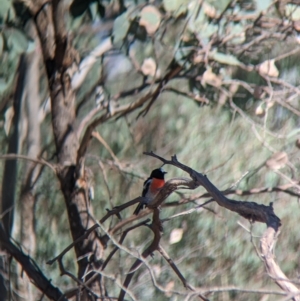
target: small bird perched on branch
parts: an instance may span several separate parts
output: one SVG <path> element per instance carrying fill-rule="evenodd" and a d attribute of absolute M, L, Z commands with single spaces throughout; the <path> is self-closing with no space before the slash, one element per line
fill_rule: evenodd
<path fill-rule="evenodd" d="M 164 177 L 167 172 L 166 172 L 161 168 L 152 171 L 150 176 L 144 183 L 143 188 L 142 197 L 144 197 L 148 200 L 145 202 L 140 202 L 134 212 L 136 216 L 143 208 L 145 206 L 153 200 L 165 183 Z"/>

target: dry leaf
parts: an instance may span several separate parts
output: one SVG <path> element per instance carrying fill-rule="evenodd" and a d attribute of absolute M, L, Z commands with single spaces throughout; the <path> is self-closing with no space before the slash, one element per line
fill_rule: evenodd
<path fill-rule="evenodd" d="M 279 76 L 279 72 L 275 64 L 275 60 L 273 59 L 271 60 L 267 60 L 259 65 L 258 70 L 258 71 L 261 75 L 265 75 L 273 77 L 277 77 Z"/>
<path fill-rule="evenodd" d="M 255 111 L 255 114 L 260 117 L 266 116 L 265 115 L 265 111 L 260 104 L 259 107 L 258 105 Z"/>
<path fill-rule="evenodd" d="M 160 276 L 161 272 L 161 266 L 159 265 L 153 265 L 152 268 L 153 271 L 155 276 L 158 277 Z"/>
<path fill-rule="evenodd" d="M 267 107 L 268 109 L 274 106 L 275 102 L 273 101 L 268 101 L 267 103 Z"/>
<path fill-rule="evenodd" d="M 193 62 L 194 64 L 198 64 L 202 62 L 204 62 L 205 58 L 205 54 L 203 53 L 197 53 L 193 58 Z"/>
<path fill-rule="evenodd" d="M 165 296 L 169 298 L 172 296 L 172 292 L 170 292 L 174 289 L 175 283 L 173 280 L 171 281 L 166 285 L 165 289 L 166 293 L 165 291 Z"/>
<path fill-rule="evenodd" d="M 211 5 L 205 2 L 202 3 L 204 4 L 202 4 L 204 12 L 208 17 L 212 18 L 216 18 L 217 16 L 217 10 Z"/>
<path fill-rule="evenodd" d="M 151 35 L 155 33 L 159 26 L 161 21 L 161 15 L 157 8 L 156 7 L 151 5 L 147 5 L 142 9 L 139 23 L 140 25 L 145 27 L 148 34 Z"/>
<path fill-rule="evenodd" d="M 183 229 L 181 228 L 176 228 L 171 231 L 170 236 L 169 243 L 172 244 L 179 242 L 182 238 L 183 233 Z"/>
<path fill-rule="evenodd" d="M 152 59 L 151 57 L 144 60 L 142 65 L 141 68 L 142 73 L 147 76 L 149 75 L 153 77 L 155 76 L 156 72 L 156 63 L 153 58 Z"/>
<path fill-rule="evenodd" d="M 286 152 L 278 152 L 274 154 L 273 154 L 270 159 L 266 161 L 266 166 L 270 168 L 270 169 L 277 170 L 282 168 L 287 164 L 288 160 L 288 156 Z"/>
<path fill-rule="evenodd" d="M 210 85 L 218 87 L 222 85 L 222 81 L 221 76 L 216 75 L 211 69 L 212 68 L 208 68 L 203 74 L 202 76 L 201 83 L 203 87 L 206 87 L 206 84 L 210 84 Z"/>
<path fill-rule="evenodd" d="M 300 32 L 300 21 L 298 21 L 300 20 L 296 21 L 293 23 L 294 27 L 295 30 L 299 32 Z"/>
<path fill-rule="evenodd" d="M 14 109 L 12 106 L 10 107 L 6 110 L 4 118 L 5 118 L 4 129 L 7 136 L 9 135 L 9 133 L 11 125 L 14 115 Z"/>

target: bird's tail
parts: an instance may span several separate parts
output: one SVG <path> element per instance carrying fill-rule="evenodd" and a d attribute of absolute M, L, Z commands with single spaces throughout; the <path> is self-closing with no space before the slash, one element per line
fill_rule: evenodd
<path fill-rule="evenodd" d="M 136 215 L 138 215 L 141 210 L 143 209 L 144 205 L 142 202 L 140 203 L 139 203 L 135 210 L 133 214 Z"/>

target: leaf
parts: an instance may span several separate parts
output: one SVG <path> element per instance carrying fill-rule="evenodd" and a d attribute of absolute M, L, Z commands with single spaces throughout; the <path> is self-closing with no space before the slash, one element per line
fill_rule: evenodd
<path fill-rule="evenodd" d="M 209 54 L 209 58 L 214 60 L 220 63 L 233 66 L 240 66 L 241 64 L 241 63 L 235 56 L 221 53 L 215 51 L 210 53 Z"/>
<path fill-rule="evenodd" d="M 123 40 L 126 36 L 130 26 L 130 22 L 129 22 L 127 13 L 126 12 L 124 13 L 115 19 L 113 27 L 113 43 L 115 44 Z"/>
<path fill-rule="evenodd" d="M 143 63 L 141 67 L 141 71 L 142 71 L 144 75 L 148 76 L 149 75 L 153 77 L 155 76 L 156 72 L 156 63 L 154 59 L 150 57 L 151 58 L 146 58 Z"/>
<path fill-rule="evenodd" d="M 139 24 L 145 27 L 147 32 L 149 35 L 153 35 L 155 33 L 159 26 L 161 21 L 161 15 L 157 8 L 151 5 L 148 5 L 143 8 L 141 12 Z"/>
<path fill-rule="evenodd" d="M 169 298 L 171 298 L 173 294 L 172 292 L 174 289 L 175 283 L 172 279 L 172 281 L 168 282 L 165 288 L 165 296 Z"/>
<path fill-rule="evenodd" d="M 160 265 L 158 264 L 154 264 L 153 266 L 152 264 L 152 269 L 154 273 L 155 276 L 158 277 L 159 277 L 162 271 L 162 269 Z"/>
<path fill-rule="evenodd" d="M 260 117 L 264 117 L 266 112 L 265 113 L 265 109 L 264 109 L 262 104 L 260 104 L 260 106 L 259 104 L 255 110 L 255 115 L 259 116 Z"/>
<path fill-rule="evenodd" d="M 173 54 L 172 50 L 169 51 L 170 48 L 168 46 L 168 48 L 159 41 L 157 40 L 155 40 L 154 45 L 154 49 L 156 56 L 156 62 L 158 66 L 159 71 L 161 74 L 165 73 L 173 59 Z M 156 74 L 156 78 L 159 77 L 158 71 Z"/>
<path fill-rule="evenodd" d="M 9 50 L 19 54 L 26 52 L 28 48 L 28 40 L 24 33 L 17 29 L 10 29 L 3 32 L 6 40 L 6 44 Z"/>
<path fill-rule="evenodd" d="M 186 0 L 163 0 L 163 4 L 166 11 L 171 13 L 176 17 L 186 12 L 187 8 L 188 5 L 190 1 Z"/>
<path fill-rule="evenodd" d="M 273 59 L 271 60 L 267 60 L 259 65 L 258 68 L 258 70 L 259 74 L 264 75 L 270 76 L 273 77 L 277 77 L 279 76 L 279 72 L 275 64 L 275 60 Z"/>
<path fill-rule="evenodd" d="M 224 11 L 227 6 L 228 8 L 228 6 L 232 0 L 207 0 L 208 3 L 214 7 L 220 12 L 223 12 Z"/>
<path fill-rule="evenodd" d="M 12 5 L 12 1 L 6 0 L 0 0 L 0 24 L 5 22 L 6 21 L 11 21 L 14 19 L 15 15 L 14 9 L 13 9 Z"/>
<path fill-rule="evenodd" d="M 2 93 L 6 91 L 6 90 L 9 86 L 9 85 L 8 81 L 3 78 L 0 78 L 0 97 Z"/>
<path fill-rule="evenodd" d="M 222 81 L 221 77 L 215 74 L 211 69 L 212 68 L 208 68 L 203 74 L 202 76 L 201 83 L 203 87 L 206 87 L 206 84 L 209 84 L 213 86 L 218 87 L 222 85 Z"/>
<path fill-rule="evenodd" d="M 145 59 L 150 58 L 148 57 L 153 57 L 154 55 L 153 43 L 151 41 L 143 42 L 140 41 L 136 39 L 132 44 L 129 50 L 129 55 L 132 61 L 136 68 L 136 69 L 140 69 L 142 64 L 144 63 Z"/>
<path fill-rule="evenodd" d="M 266 161 L 266 166 L 270 168 L 270 169 L 277 170 L 283 168 L 288 162 L 288 156 L 286 152 L 278 152 L 274 154 L 273 154 L 270 159 Z"/>
<path fill-rule="evenodd" d="M 97 19 L 98 15 L 98 3 L 91 3 L 89 6 L 89 10 L 88 10 L 90 14 L 92 20 L 95 21 Z"/>
<path fill-rule="evenodd" d="M 4 40 L 2 34 L 0 34 L 0 58 L 2 54 L 4 49 Z"/>
<path fill-rule="evenodd" d="M 293 26 L 294 24 L 294 29 L 299 32 L 300 30 L 300 20 L 296 21 L 294 21 Z"/>
<path fill-rule="evenodd" d="M 230 43 L 237 44 L 241 44 L 245 41 L 246 37 L 245 32 L 245 27 L 243 26 L 239 23 L 232 23 L 229 28 L 229 25 L 228 27 L 228 31 L 231 33 L 229 34 L 234 36 L 233 37 L 230 41 Z"/>
<path fill-rule="evenodd" d="M 202 9 L 198 12 L 196 3 L 194 2 L 193 2 L 189 5 L 188 10 L 189 8 L 188 21 L 188 27 L 193 33 L 197 32 L 197 33 L 202 31 L 203 26 L 208 24 L 208 20 L 205 14 L 203 9 Z"/>
<path fill-rule="evenodd" d="M 285 7 L 285 13 L 286 17 L 291 19 L 292 21 L 296 21 L 300 20 L 300 6 L 293 4 L 287 4 Z"/>
<path fill-rule="evenodd" d="M 217 16 L 217 12 L 215 8 L 216 7 L 214 7 L 211 5 L 205 2 L 203 4 L 203 10 L 206 15 L 211 18 L 216 18 Z"/>
<path fill-rule="evenodd" d="M 266 10 L 272 3 L 272 0 L 264 0 L 262 1 L 256 1 L 256 5 L 257 13 L 261 13 L 261 12 Z"/>
<path fill-rule="evenodd" d="M 4 116 L 5 118 L 4 129 L 7 136 L 9 135 L 10 129 L 14 115 L 14 109 L 12 106 L 8 108 L 5 112 Z"/>
<path fill-rule="evenodd" d="M 205 44 L 208 42 L 208 38 L 212 35 L 218 31 L 220 25 L 209 22 L 208 15 L 205 11 L 205 9 L 201 9 L 199 12 L 197 3 L 193 2 L 189 5 L 188 24 L 188 28 L 191 32 L 197 36 L 198 40 L 202 40 L 201 42 Z M 213 12 L 209 10 L 208 14 L 213 14 Z"/>
<path fill-rule="evenodd" d="M 183 229 L 181 228 L 176 228 L 171 231 L 170 236 L 169 242 L 170 244 L 174 244 L 178 242 L 182 239 L 183 233 Z"/>

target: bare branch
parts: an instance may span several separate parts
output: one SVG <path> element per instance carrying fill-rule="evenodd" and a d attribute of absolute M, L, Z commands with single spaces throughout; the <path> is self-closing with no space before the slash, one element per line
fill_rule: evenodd
<path fill-rule="evenodd" d="M 11 154 L 7 154 L 5 155 L 0 155 L 0 161 L 1 159 L 6 160 L 13 160 L 20 159 L 29 161 L 46 166 L 50 168 L 56 175 L 57 173 L 56 167 L 52 164 L 43 159 L 38 159 L 29 157 L 24 155 Z"/>
<path fill-rule="evenodd" d="M 72 81 L 72 88 L 75 90 L 79 88 L 85 79 L 88 73 L 93 66 L 96 61 L 106 52 L 113 48 L 112 42 L 110 37 L 100 43 L 88 56 L 83 59 L 79 67 L 79 69 L 77 73 L 73 76 Z"/>
<path fill-rule="evenodd" d="M 144 154 L 154 157 L 160 160 L 165 164 L 169 164 L 177 167 L 183 170 L 189 174 L 192 179 L 195 187 L 202 185 L 219 205 L 230 210 L 235 212 L 247 219 L 254 221 L 266 223 L 268 226 L 272 226 L 277 231 L 280 225 L 280 220 L 274 213 L 273 209 L 272 204 L 268 206 L 263 205 L 252 202 L 247 202 L 231 200 L 227 198 L 210 182 L 206 176 L 202 174 L 195 171 L 189 167 L 183 164 L 178 161 L 176 155 L 172 156 L 171 161 L 163 158 L 157 155 L 152 152 L 145 152 Z"/>
<path fill-rule="evenodd" d="M 177 167 L 187 172 L 193 180 L 196 186 L 202 185 L 219 205 L 232 211 L 236 212 L 240 215 L 250 220 L 251 222 L 256 221 L 265 223 L 268 227 L 261 239 L 261 246 L 262 258 L 264 261 L 268 272 L 278 285 L 286 292 L 294 294 L 294 300 L 300 300 L 300 296 L 298 296 L 298 288 L 289 281 L 275 261 L 274 259 L 273 250 L 276 238 L 276 234 L 281 224 L 279 219 L 275 214 L 273 210 L 272 203 L 268 206 L 260 205 L 253 202 L 241 202 L 228 199 L 209 181 L 207 177 L 195 171 L 189 167 L 183 164 L 178 161 L 176 155 L 172 156 L 171 160 L 167 160 L 151 152 L 144 153 L 160 160 L 165 164 L 169 164 Z"/>
<path fill-rule="evenodd" d="M 273 227 L 268 227 L 260 241 L 261 245 L 260 244 L 262 254 L 262 258 L 265 264 L 267 270 L 270 276 L 275 279 L 276 284 L 280 287 L 286 292 L 294 294 L 293 300 L 299 301 L 300 297 L 298 288 L 294 284 L 293 285 L 282 271 L 276 262 L 273 250 L 275 243 L 278 234 L 276 232 Z"/>
<path fill-rule="evenodd" d="M 161 245 L 159 245 L 158 251 L 168 263 L 177 275 L 181 281 L 184 286 L 185 287 L 191 289 L 189 290 L 194 290 L 194 288 L 193 288 L 189 285 L 184 277 L 179 270 L 174 262 L 169 256 L 166 251 L 165 251 Z M 205 298 L 204 300 L 209 300 Z"/>
<path fill-rule="evenodd" d="M 48 298 L 52 300 L 56 300 L 67 301 L 67 299 L 61 291 L 56 287 L 52 285 L 50 280 L 46 278 L 38 266 L 30 256 L 26 255 L 8 239 L 1 224 L 0 225 L 0 243 L 3 248 L 6 249 L 9 254 L 16 259 L 16 260 L 22 267 L 28 276 L 33 282 L 38 289 L 45 294 Z"/>
<path fill-rule="evenodd" d="M 150 255 L 156 250 L 158 249 L 159 244 L 161 236 L 161 223 L 159 217 L 159 209 L 155 208 L 153 211 L 153 220 L 151 228 L 152 232 L 153 230 L 154 237 L 150 245 L 143 251 L 142 256 L 143 258 L 147 258 Z M 142 263 L 141 259 L 137 259 L 133 264 L 124 282 L 123 286 L 127 289 L 129 285 L 134 274 L 134 273 L 137 269 Z M 118 301 L 123 301 L 126 292 L 123 288 L 120 292 L 119 296 Z"/>

